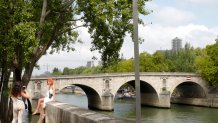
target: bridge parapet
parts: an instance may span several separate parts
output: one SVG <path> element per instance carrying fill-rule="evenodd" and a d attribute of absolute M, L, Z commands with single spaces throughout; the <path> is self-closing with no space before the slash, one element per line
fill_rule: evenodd
<path fill-rule="evenodd" d="M 58 79 L 67 79 L 72 78 L 70 79 L 75 78 L 88 78 L 92 77 L 96 78 L 101 77 L 99 78 L 106 77 L 114 77 L 119 76 L 117 77 L 128 76 L 133 76 L 136 74 L 132 72 L 128 72 L 126 73 L 110 73 L 94 74 L 89 74 L 73 75 L 65 75 L 57 76 L 53 75 L 49 76 L 50 77 Z M 195 73 L 181 72 L 140 72 L 140 76 L 161 76 L 159 77 L 164 76 L 185 76 L 200 77 L 200 75 Z M 47 80 L 48 77 L 47 76 L 35 76 L 30 79 L 32 80 L 39 80 L 37 79 L 43 80 Z"/>

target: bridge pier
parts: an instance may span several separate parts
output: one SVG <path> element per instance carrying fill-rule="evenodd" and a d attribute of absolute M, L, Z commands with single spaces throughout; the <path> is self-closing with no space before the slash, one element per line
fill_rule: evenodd
<path fill-rule="evenodd" d="M 170 108 L 170 92 L 168 91 L 162 91 L 159 95 L 159 107 L 164 108 Z"/>
<path fill-rule="evenodd" d="M 112 94 L 109 92 L 105 92 L 100 98 L 102 99 L 96 98 L 98 97 L 92 96 L 93 97 L 88 96 L 89 100 L 88 98 L 88 108 L 93 109 L 99 110 L 112 111 L 114 109 L 113 100 L 113 94 Z"/>
<path fill-rule="evenodd" d="M 111 92 L 107 92 L 103 94 L 102 97 L 102 110 L 112 111 L 114 108 L 113 102 L 114 102 L 113 98 L 113 94 L 109 93 Z"/>
<path fill-rule="evenodd" d="M 143 105 L 155 107 L 162 108 L 170 108 L 170 92 L 168 91 L 163 91 L 160 93 L 159 94 L 158 98 L 157 95 L 154 93 L 145 94 L 147 93 L 141 93 L 141 104 Z"/>

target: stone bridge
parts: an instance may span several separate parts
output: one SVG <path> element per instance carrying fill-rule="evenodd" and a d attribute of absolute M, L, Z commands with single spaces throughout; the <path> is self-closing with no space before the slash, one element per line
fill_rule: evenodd
<path fill-rule="evenodd" d="M 207 98 L 208 95 L 207 82 L 201 78 L 198 74 L 190 73 L 167 73 L 159 72 L 161 73 L 155 72 L 144 72 L 140 74 L 141 96 L 141 104 L 146 105 L 165 108 L 170 108 L 170 99 L 173 97 L 178 96 L 186 98 Z M 86 93 L 88 101 L 88 107 L 97 109 L 102 110 L 113 110 L 113 103 L 118 90 L 120 89 L 120 87 L 127 83 L 130 85 L 135 86 L 135 78 L 134 73 L 114 73 L 110 74 L 102 74 L 88 75 L 66 76 L 57 76 L 53 77 L 55 83 L 55 87 L 57 91 L 59 91 L 68 86 L 74 85 L 79 87 Z M 48 89 L 47 82 L 46 84 L 47 77 L 32 77 L 28 85 L 28 90 L 33 97 L 39 94 L 46 94 L 46 90 Z"/>

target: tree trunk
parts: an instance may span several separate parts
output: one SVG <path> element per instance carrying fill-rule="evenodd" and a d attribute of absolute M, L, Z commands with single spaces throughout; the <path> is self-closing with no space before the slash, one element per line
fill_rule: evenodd
<path fill-rule="evenodd" d="M 23 84 L 27 86 L 29 82 L 34 68 L 36 61 L 35 59 L 32 59 L 30 63 L 28 63 L 25 67 L 25 71 L 23 75 L 22 80 Z M 33 113 L 32 112 L 32 106 L 30 102 L 28 102 L 28 104 L 29 108 L 28 106 L 29 114 Z"/>
<path fill-rule="evenodd" d="M 19 81 L 21 81 L 22 68 L 15 68 L 13 76 L 13 80 L 14 82 Z"/>
<path fill-rule="evenodd" d="M 3 83 L 3 76 L 2 72 L 3 74 L 3 69 L 1 67 L 1 74 L 0 87 L 0 103 L 1 101 L 1 96 Z"/>
<path fill-rule="evenodd" d="M 3 79 L 4 67 L 6 67 L 5 62 L 3 57 L 2 59 L 0 59 L 1 60 L 0 62 L 1 66 L 0 64 L 1 71 L 1 75 L 0 86 L 0 95 L 2 93 Z M 0 103 L 1 101 L 1 95 L 0 97 Z"/>
<path fill-rule="evenodd" d="M 37 61 L 36 62 L 35 58 L 31 59 L 31 62 L 26 65 L 25 68 L 24 74 L 22 78 L 22 82 L 25 83 L 23 84 L 27 86 L 29 82 L 32 75 L 33 70 L 35 65 Z"/>
<path fill-rule="evenodd" d="M 9 109 L 8 106 L 9 93 L 9 89 L 8 85 L 11 72 L 11 71 L 8 66 L 9 66 L 7 60 L 7 54 L 8 53 L 4 52 L 4 57 L 2 57 L 1 62 L 2 68 L 1 83 L 1 87 L 2 85 L 1 90 L 2 88 L 1 92 L 0 109 L 0 115 L 1 123 L 10 123 L 11 121 L 11 117 L 8 117 L 9 112 L 12 113 L 12 110 L 7 110 Z"/>
<path fill-rule="evenodd" d="M 8 84 L 10 76 L 10 72 L 11 74 L 10 70 L 5 69 L 3 70 L 4 72 L 2 74 L 3 80 L 2 78 L 3 82 L 3 89 L 1 95 L 1 100 L 0 104 L 1 108 L 0 109 L 1 119 L 1 123 L 9 123 L 11 122 L 11 118 L 9 117 L 8 116 L 9 112 L 12 112 L 12 110 L 7 110 L 9 109 L 8 107 L 9 91 Z"/>
<path fill-rule="evenodd" d="M 10 123 L 10 119 L 6 116 L 8 116 L 8 96 L 4 95 L 2 95 L 1 100 L 2 100 L 1 103 L 1 122 L 4 123 Z"/>

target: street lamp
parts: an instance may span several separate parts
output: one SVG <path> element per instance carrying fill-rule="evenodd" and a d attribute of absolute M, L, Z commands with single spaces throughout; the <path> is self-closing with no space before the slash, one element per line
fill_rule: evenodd
<path fill-rule="evenodd" d="M 135 73 L 135 81 L 136 97 L 136 123 L 141 123 L 141 102 L 140 87 L 139 70 L 139 51 L 138 34 L 138 7 L 137 0 L 133 0 L 133 33 L 134 49 L 134 57 L 135 55 L 134 59 Z"/>

